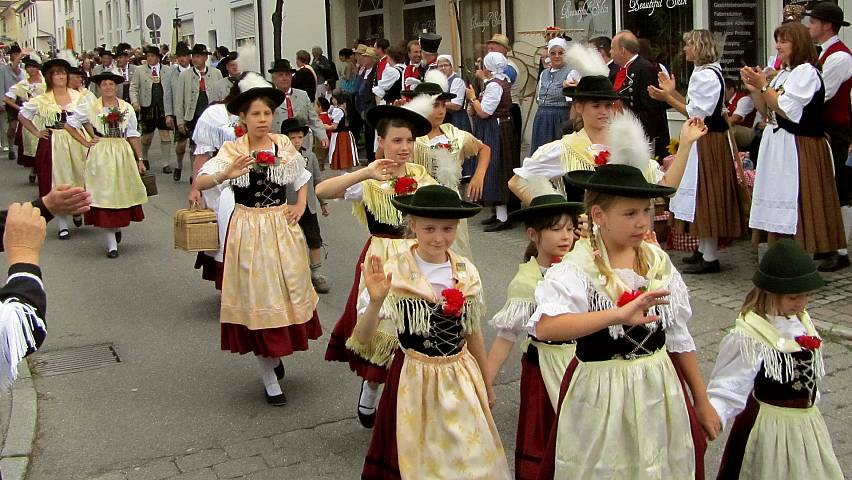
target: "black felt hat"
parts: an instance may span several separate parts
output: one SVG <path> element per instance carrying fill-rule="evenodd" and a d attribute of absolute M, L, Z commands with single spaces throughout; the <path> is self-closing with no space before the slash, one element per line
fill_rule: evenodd
<path fill-rule="evenodd" d="M 284 72 L 295 73 L 296 69 L 292 68 L 290 61 L 286 59 L 275 59 L 271 67 L 268 71 L 268 73 Z"/>
<path fill-rule="evenodd" d="M 155 55 L 159 57 L 160 55 L 160 51 L 158 47 L 154 45 L 150 45 L 145 47 L 144 46 L 143 52 L 145 55 L 150 54 Z"/>
<path fill-rule="evenodd" d="M 129 43 L 122 42 L 117 45 L 114 50 L 116 56 L 130 56 L 132 47 Z"/>
<path fill-rule="evenodd" d="M 432 127 L 430 120 L 419 113 L 413 110 L 407 108 L 390 105 L 380 105 L 370 108 L 366 113 L 366 121 L 372 128 L 377 129 L 379 122 L 384 119 L 400 119 L 410 124 L 414 137 L 419 137 L 427 134 L 431 131 Z"/>
<path fill-rule="evenodd" d="M 600 75 L 592 75 L 582 77 L 576 86 L 571 86 L 563 88 L 563 94 L 573 99 L 594 100 L 617 100 L 621 98 L 619 94 L 613 90 L 614 88 L 608 77 Z"/>
<path fill-rule="evenodd" d="M 456 192 L 446 187 L 439 185 L 429 185 L 419 188 L 414 194 L 398 196 L 391 199 L 392 204 L 402 213 L 418 217 L 438 219 L 460 219 L 474 217 L 483 207 L 473 203 L 462 201 Z"/>
<path fill-rule="evenodd" d="M 179 41 L 176 46 L 175 51 L 175 55 L 178 56 L 186 56 L 190 55 L 190 50 L 188 46 L 185 42 L 181 41 Z"/>
<path fill-rule="evenodd" d="M 111 80 L 116 84 L 120 84 L 124 82 L 124 77 L 116 74 L 112 72 L 107 71 L 91 77 L 90 81 L 98 85 L 103 81 L 107 80 Z"/>
<path fill-rule="evenodd" d="M 401 95 L 408 98 L 412 98 L 421 94 L 425 94 L 433 96 L 438 94 L 437 100 L 448 100 L 456 98 L 455 93 L 445 92 L 441 86 L 435 83 L 427 82 L 421 82 L 412 90 L 405 91 L 401 92 Z"/>
<path fill-rule="evenodd" d="M 28 55 L 22 59 L 22 63 L 24 64 L 25 68 L 36 68 L 40 69 L 42 65 L 39 61 L 35 59 Z"/>
<path fill-rule="evenodd" d="M 111 57 L 115 55 L 114 54 L 111 50 L 104 47 L 99 47 L 98 50 L 99 56 L 102 56 L 107 55 Z"/>
<path fill-rule="evenodd" d="M 254 72 L 247 72 L 237 83 L 241 93 L 231 100 L 226 107 L 229 113 L 234 115 L 238 115 L 241 108 L 246 104 L 258 98 L 265 97 L 271 99 L 274 105 L 273 109 L 278 107 L 285 99 L 285 93 L 275 88 L 259 74 Z"/>
<path fill-rule="evenodd" d="M 9 54 L 22 53 L 22 51 L 20 47 L 16 42 L 15 44 L 11 45 L 9 49 Z"/>
<path fill-rule="evenodd" d="M 584 212 L 585 208 L 583 203 L 579 202 L 569 202 L 560 194 L 553 193 L 538 196 L 532 199 L 528 207 L 511 212 L 508 217 L 512 220 L 525 220 L 534 216 L 554 214 L 558 213 L 579 214 Z"/>
<path fill-rule="evenodd" d="M 752 278 L 754 285 L 766 291 L 777 294 L 796 294 L 805 293 L 819 289 L 825 284 L 809 254 L 799 245 L 791 239 L 780 239 L 771 246 L 765 254 Z"/>
<path fill-rule="evenodd" d="M 229 63 L 235 61 L 237 58 L 237 52 L 231 52 L 222 58 L 219 62 L 217 68 L 225 72 Z"/>
<path fill-rule="evenodd" d="M 817 19 L 843 26 L 850 26 L 849 22 L 844 20 L 844 12 L 839 6 L 827 1 L 823 1 L 813 5 L 812 9 L 805 12 L 805 16 L 810 16 Z"/>
<path fill-rule="evenodd" d="M 419 40 L 420 45 L 423 52 L 432 53 L 437 53 L 439 49 L 442 40 L 442 36 L 432 33 L 424 33 L 420 35 Z"/>
<path fill-rule="evenodd" d="M 649 198 L 666 197 L 674 194 L 676 189 L 658 185 L 647 182 L 642 172 L 637 168 L 629 165 L 617 164 L 607 164 L 596 168 L 594 171 L 573 171 L 564 175 L 565 180 L 575 186 L 587 190 L 602 192 L 630 198 Z"/>
<path fill-rule="evenodd" d="M 72 69 L 71 64 L 66 60 L 60 58 L 56 58 L 47 61 L 42 64 L 41 69 L 43 75 L 46 75 L 52 68 L 56 67 L 63 68 L 67 73 Z"/>
<path fill-rule="evenodd" d="M 297 131 L 301 131 L 303 134 L 307 135 L 309 128 L 306 123 L 301 120 L 297 117 L 296 117 L 283 120 L 280 129 L 280 134 L 287 134 L 291 132 Z"/>
<path fill-rule="evenodd" d="M 193 45 L 193 46 L 190 52 L 191 55 L 211 55 L 211 53 L 207 48 L 205 44 L 199 44 L 201 43 Z"/>
<path fill-rule="evenodd" d="M 85 77 L 85 73 L 81 68 L 77 67 L 72 67 L 69 71 L 68 73 L 72 75 L 76 75 Z"/>

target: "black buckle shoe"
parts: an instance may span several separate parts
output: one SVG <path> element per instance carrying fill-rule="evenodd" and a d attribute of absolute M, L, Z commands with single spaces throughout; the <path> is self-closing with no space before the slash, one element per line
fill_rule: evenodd
<path fill-rule="evenodd" d="M 827 273 L 841 270 L 850 266 L 850 260 L 848 255 L 840 255 L 835 253 L 831 258 L 827 259 L 818 267 L 818 271 Z"/>
<path fill-rule="evenodd" d="M 34 184 L 37 182 L 37 178 L 36 174 L 32 173 L 29 176 L 28 180 L 30 184 Z"/>
<path fill-rule="evenodd" d="M 175 168 L 174 171 L 173 175 L 173 179 L 175 182 L 179 182 L 181 179 L 182 173 L 182 169 L 178 168 Z"/>
<path fill-rule="evenodd" d="M 493 215 L 481 221 L 481 225 L 485 226 L 492 225 L 498 222 L 496 215 Z"/>
<path fill-rule="evenodd" d="M 703 259 L 703 254 L 696 250 L 692 255 L 687 257 L 683 257 L 682 262 L 688 265 L 692 265 L 700 263 Z"/>
<path fill-rule="evenodd" d="M 375 425 L 376 413 L 377 408 L 370 408 L 366 406 L 360 405 L 360 399 L 363 394 L 363 391 L 367 382 L 363 381 L 361 386 L 361 390 L 359 394 L 359 402 L 357 412 L 358 419 L 361 424 L 364 428 L 371 429 Z M 368 410 L 372 410 L 372 413 L 363 413 L 361 409 Z"/>
<path fill-rule="evenodd" d="M 268 404 L 274 406 L 283 406 L 287 404 L 287 400 L 286 395 L 282 392 L 281 394 L 272 396 L 270 395 L 264 390 L 265 397 Z"/>
<path fill-rule="evenodd" d="M 12 148 L 11 147 L 8 153 L 8 159 L 11 160 L 16 160 L 16 155 Z"/>
<path fill-rule="evenodd" d="M 712 262 L 708 262 L 703 260 L 699 263 L 691 266 L 684 269 L 683 273 L 697 275 L 714 273 L 718 273 L 721 271 L 720 264 L 718 260 Z"/>
<path fill-rule="evenodd" d="M 59 240 L 68 240 L 70 237 L 70 231 L 67 229 L 63 229 L 59 230 L 58 235 Z"/>
<path fill-rule="evenodd" d="M 277 380 L 279 380 L 279 381 L 283 379 L 285 375 L 285 370 L 283 364 L 283 362 L 279 360 L 279 364 L 274 368 L 274 371 L 276 375 Z"/>
<path fill-rule="evenodd" d="M 171 174 L 173 171 L 171 167 L 167 165 L 163 167 L 162 172 L 164 174 Z"/>
<path fill-rule="evenodd" d="M 80 215 L 74 215 L 73 218 L 73 222 L 76 227 L 82 227 L 83 223 L 83 217 Z"/>
<path fill-rule="evenodd" d="M 119 254 L 118 250 L 110 250 L 109 252 L 108 250 L 107 256 L 108 258 L 113 259 L 118 258 Z"/>

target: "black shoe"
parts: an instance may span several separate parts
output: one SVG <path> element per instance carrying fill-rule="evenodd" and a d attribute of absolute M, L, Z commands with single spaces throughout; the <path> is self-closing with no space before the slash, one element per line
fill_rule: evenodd
<path fill-rule="evenodd" d="M 108 258 L 113 259 L 118 258 L 119 254 L 118 250 L 110 250 L 109 252 L 108 250 L 107 256 Z"/>
<path fill-rule="evenodd" d="M 834 272 L 846 268 L 850 266 L 850 260 L 848 255 L 840 255 L 835 253 L 831 258 L 827 259 L 818 267 L 818 271 L 823 272 Z"/>
<path fill-rule="evenodd" d="M 481 221 L 480 223 L 485 226 L 492 225 L 498 222 L 496 215 L 493 215 Z"/>
<path fill-rule="evenodd" d="M 719 261 L 707 262 L 702 259 L 700 263 L 691 266 L 684 269 L 683 272 L 687 274 L 692 274 L 696 275 L 714 273 L 719 273 L 721 270 Z"/>
<path fill-rule="evenodd" d="M 374 427 L 376 416 L 376 408 L 371 409 L 367 407 L 360 404 L 360 399 L 363 394 L 363 391 L 367 382 L 363 381 L 361 386 L 361 390 L 359 394 L 359 402 L 358 407 L 356 410 L 359 421 L 364 428 L 370 429 Z M 372 410 L 372 413 L 363 413 L 362 409 L 368 410 Z"/>
<path fill-rule="evenodd" d="M 274 371 L 276 375 L 277 380 L 282 380 L 285 376 L 285 370 L 283 364 L 283 362 L 279 360 L 279 364 L 274 368 Z"/>
<path fill-rule="evenodd" d="M 822 252 L 820 253 L 814 253 L 813 256 L 813 260 L 818 261 L 823 261 L 831 259 L 836 255 L 836 252 Z"/>
<path fill-rule="evenodd" d="M 499 221 L 495 223 L 484 228 L 484 232 L 493 232 L 507 230 L 511 229 L 513 227 L 512 223 L 508 221 L 504 222 Z"/>
<path fill-rule="evenodd" d="M 59 240 L 68 240 L 70 237 L 70 231 L 67 229 L 63 229 L 59 230 L 58 235 Z"/>
<path fill-rule="evenodd" d="M 171 174 L 173 171 L 171 167 L 169 166 L 164 166 L 162 170 L 162 173 L 167 174 Z"/>
<path fill-rule="evenodd" d="M 119 229 L 119 231 L 116 231 L 115 234 L 116 241 L 119 245 L 122 241 L 122 233 Z"/>
<path fill-rule="evenodd" d="M 73 218 L 73 222 L 76 227 L 82 227 L 83 223 L 83 217 L 80 215 L 74 215 Z"/>
<path fill-rule="evenodd" d="M 29 175 L 29 179 L 28 179 L 30 184 L 34 184 L 37 182 L 37 178 L 36 174 L 32 173 Z"/>
<path fill-rule="evenodd" d="M 696 250 L 691 256 L 682 258 L 682 262 L 689 265 L 699 264 L 703 259 L 703 254 Z"/>
<path fill-rule="evenodd" d="M 271 396 L 264 390 L 265 395 L 267 403 L 273 406 L 283 406 L 287 404 L 287 400 L 286 396 L 283 392 L 279 395 Z"/>
<path fill-rule="evenodd" d="M 175 168 L 173 174 L 173 179 L 175 182 L 179 182 L 181 179 L 182 174 L 182 170 L 179 168 Z"/>
<path fill-rule="evenodd" d="M 10 148 L 9 152 L 8 153 L 8 159 L 11 160 L 16 160 L 16 155 L 14 151 Z"/>

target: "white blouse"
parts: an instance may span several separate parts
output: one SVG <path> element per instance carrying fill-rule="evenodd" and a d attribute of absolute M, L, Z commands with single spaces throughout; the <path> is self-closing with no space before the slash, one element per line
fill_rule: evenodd
<path fill-rule="evenodd" d="M 513 169 L 513 173 L 524 179 L 529 179 L 539 177 L 550 179 L 556 178 L 568 173 L 562 161 L 563 145 L 561 141 L 555 141 L 550 143 L 543 145 L 534 152 L 532 156 L 524 159 L 521 167 Z M 665 174 L 662 170 L 658 162 L 649 158 L 649 167 L 648 171 L 643 173 L 653 173 L 652 177 L 655 183 L 660 182 Z M 595 153 L 590 148 L 589 153 Z"/>
<path fill-rule="evenodd" d="M 66 123 L 72 127 L 79 130 L 83 129 L 85 123 L 93 124 L 92 119 L 89 118 L 89 103 L 80 103 L 68 116 Z M 138 130 L 138 122 L 133 108 L 127 108 L 127 124 L 125 138 L 140 137 L 141 134 Z M 105 114 L 109 108 L 105 107 L 100 111 Z"/>
<path fill-rule="evenodd" d="M 451 80 L 449 87 L 449 92 L 457 95 L 450 102 L 463 107 L 465 101 L 466 95 L 466 88 L 465 81 L 460 77 L 456 76 Z"/>
<path fill-rule="evenodd" d="M 483 111 L 489 115 L 493 115 L 499 105 L 501 99 L 503 94 L 503 90 L 501 84 L 492 80 L 487 83 L 480 99 L 480 104 Z"/>
<path fill-rule="evenodd" d="M 38 115 L 38 110 L 36 105 L 33 100 L 35 97 L 25 102 L 21 107 L 18 113 L 25 118 L 31 121 Z M 66 111 L 67 105 L 61 107 Z"/>
<path fill-rule="evenodd" d="M 344 118 L 345 114 L 342 108 L 332 106 L 328 113 L 329 117 L 334 125 L 338 125 Z"/>
<path fill-rule="evenodd" d="M 717 62 L 696 67 L 690 77 L 687 92 L 688 101 L 686 108 L 689 117 L 705 118 L 711 115 L 715 112 L 720 97 L 722 93 L 722 85 L 716 72 L 721 70 L 721 65 Z"/>
<path fill-rule="evenodd" d="M 753 389 L 755 380 L 763 362 L 763 356 L 758 352 L 756 363 L 750 364 L 741 353 L 742 343 L 749 341 L 739 334 L 729 333 L 720 343 L 718 356 L 707 388 L 707 392 L 711 403 L 719 415 L 724 427 L 744 410 L 747 400 Z M 778 316 L 773 319 L 773 325 L 780 331 L 781 335 L 791 339 L 801 335 L 807 335 L 807 331 L 796 316 L 786 317 Z"/>
<path fill-rule="evenodd" d="M 535 300 L 537 307 L 535 312 L 527 324 L 527 329 L 530 334 L 536 336 L 536 327 L 542 315 L 556 316 L 568 313 L 579 314 L 591 312 L 586 289 L 590 282 L 586 275 L 570 262 L 562 262 L 551 267 L 536 289 Z M 696 350 L 694 341 L 686 325 L 692 314 L 691 307 L 688 301 L 688 290 L 679 272 L 673 268 L 667 289 L 672 292 L 670 298 L 674 315 L 674 323 L 666 329 L 666 347 L 669 352 L 690 352 Z M 630 269 L 612 269 L 630 289 L 637 289 L 648 286 L 647 280 Z M 684 299 L 680 303 L 674 299 Z"/>
<path fill-rule="evenodd" d="M 778 73 L 771 83 L 771 87 L 777 89 L 783 86 L 783 91 L 778 97 L 778 105 L 790 121 L 797 123 L 801 120 L 804 107 L 809 104 L 822 85 L 819 73 L 815 67 L 808 63 L 804 63 L 791 70 L 785 69 Z"/>

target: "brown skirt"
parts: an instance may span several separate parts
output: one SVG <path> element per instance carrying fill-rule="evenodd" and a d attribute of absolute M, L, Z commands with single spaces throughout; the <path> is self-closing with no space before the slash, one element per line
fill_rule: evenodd
<path fill-rule="evenodd" d="M 797 136 L 796 140 L 799 162 L 799 175 L 798 218 L 795 240 L 807 251 L 813 253 L 833 252 L 847 246 L 829 146 L 823 137 L 809 137 Z M 771 244 L 777 239 L 789 236 L 757 230 L 753 236 L 754 243 L 768 240 Z"/>
<path fill-rule="evenodd" d="M 698 141 L 698 175 L 694 221 L 689 224 L 688 233 L 701 237 L 738 238 L 745 234 L 746 228 L 746 217 L 734 163 L 734 155 L 737 155 L 736 148 L 731 147 L 728 132 L 710 132 Z"/>

